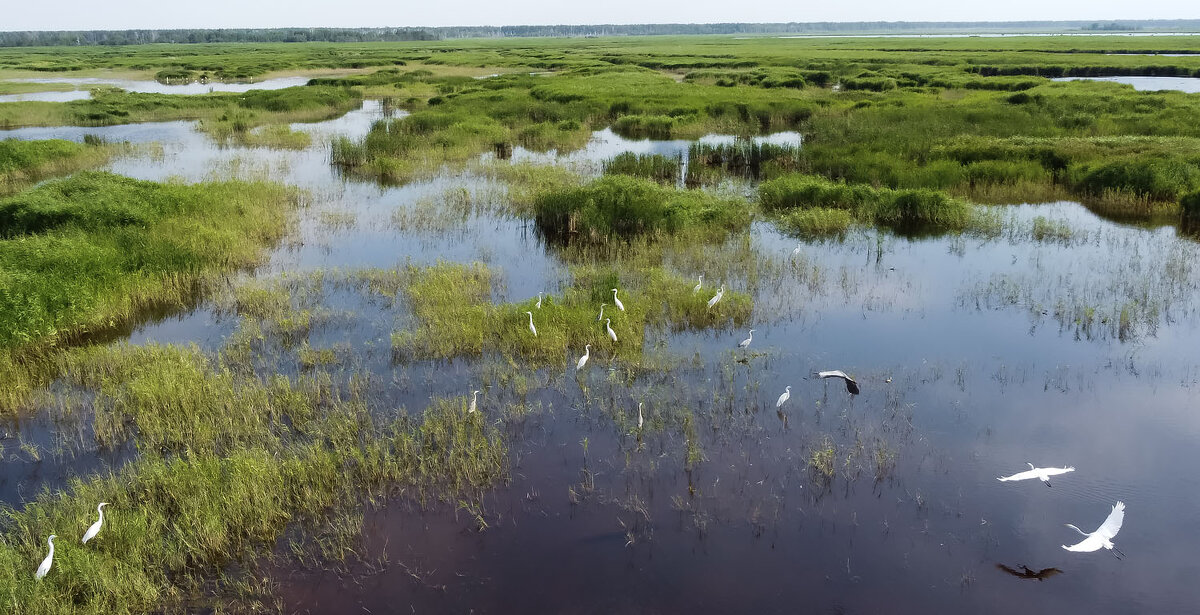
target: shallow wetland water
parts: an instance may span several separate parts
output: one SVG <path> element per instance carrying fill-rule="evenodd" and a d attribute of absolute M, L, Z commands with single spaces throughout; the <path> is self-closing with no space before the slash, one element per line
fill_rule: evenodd
<path fill-rule="evenodd" d="M 1194 528 L 1200 519 L 1196 407 L 1200 247 L 1176 228 L 1126 225 L 1101 219 L 1076 202 L 988 207 L 997 222 L 990 232 L 914 237 L 858 228 L 837 239 L 797 241 L 765 221 L 711 249 L 703 262 L 666 255 L 667 266 L 692 279 L 706 271 L 704 294 L 721 283 L 753 296 L 755 339 L 747 353 L 735 350 L 746 329 L 725 326 L 699 331 L 647 330 L 645 369 L 626 370 L 619 357 L 598 356 L 576 376 L 577 348 L 557 367 L 530 371 L 527 387 L 488 381 L 492 358 L 410 362 L 394 355 L 388 336 L 408 322 L 405 306 L 336 282 L 359 269 L 479 261 L 500 274 L 492 301 L 521 301 L 567 284 L 567 261 L 524 221 L 486 203 L 504 197 L 503 187 L 475 167 L 394 188 L 342 177 L 329 163 L 328 137 L 364 135 L 385 108 L 370 101 L 341 119 L 294 127 L 314 133 L 314 147 L 298 151 L 216 146 L 188 122 L 88 128 L 42 128 L 7 131 L 3 137 L 82 139 L 86 135 L 162 146 L 111 162 L 111 171 L 149 180 L 262 175 L 309 191 L 296 230 L 258 270 L 231 278 L 231 286 L 323 277 L 306 299 L 324 316 L 304 338 L 312 348 L 336 348 L 342 361 L 334 376 L 368 375 L 371 408 L 419 414 L 432 397 L 460 396 L 481 388 L 480 411 L 524 403 L 527 415 L 498 422 L 510 438 L 511 482 L 486 496 L 481 517 L 449 504 L 422 505 L 404 496 L 365 513 L 359 556 L 326 568 L 298 566 L 284 556 L 267 565 L 286 613 L 474 612 L 657 613 L 683 612 L 1186 612 L 1196 608 Z M 68 420 L 51 410 L 3 426 L 0 497 L 14 506 L 75 474 L 118 466 L 135 452 L 96 449 L 86 417 Z M 188 312 L 156 315 L 113 342 L 194 344 L 214 352 L 236 332 L 240 321 L 213 299 Z M 560 156 L 516 151 L 512 160 L 562 164 L 588 173 L 620 151 L 677 154 L 689 142 L 628 142 L 604 130 L 582 151 Z M 1064 523 L 1094 529 L 1118 499 L 1129 507 L 1117 544 L 1127 555 L 1067 553 L 1060 547 L 1079 538 Z M 463 188 L 482 206 L 455 220 L 398 226 L 397 215 Z M 1026 462 L 1078 469 L 1051 482 L 1000 483 L 995 477 L 1023 470 Z M 818 369 L 842 369 L 859 378 L 861 396 L 809 375 Z M 293 346 L 277 343 L 262 368 L 300 372 Z M 1045 580 L 1018 578 L 1000 567 L 1061 570 Z M 645 404 L 647 429 L 635 429 L 638 402 Z M 780 413 L 774 404 L 787 385 L 792 399 Z"/>

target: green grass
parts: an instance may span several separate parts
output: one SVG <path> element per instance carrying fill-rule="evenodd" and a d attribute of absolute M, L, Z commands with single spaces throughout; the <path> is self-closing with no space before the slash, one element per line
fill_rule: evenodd
<path fill-rule="evenodd" d="M 78 336 L 129 321 L 150 306 L 187 305 L 207 277 L 257 263 L 265 247 L 279 239 L 287 227 L 294 195 L 286 189 L 269 183 L 219 182 L 190 185 L 163 184 L 134 180 L 104 173 L 88 172 L 57 180 L 0 201 L 0 228 L 4 229 L 0 247 L 0 347 L 8 349 Z"/>
<path fill-rule="evenodd" d="M 412 322 L 392 335 L 393 350 L 404 360 L 445 359 L 491 353 L 537 365 L 564 364 L 573 353 L 581 354 L 585 344 L 592 344 L 594 357 L 614 357 L 635 363 L 641 359 L 647 327 L 666 326 L 676 329 L 706 328 L 726 324 L 731 320 L 739 326 L 748 320 L 752 302 L 747 294 L 728 289 L 722 302 L 710 310 L 705 305 L 711 293 L 692 293 L 693 281 L 655 267 L 638 267 L 619 272 L 610 265 L 596 263 L 571 266 L 572 284 L 561 293 L 545 296 L 542 309 L 535 308 L 536 298 L 516 303 L 496 304 L 489 302 L 493 274 L 480 263 L 468 266 L 446 263 L 426 268 L 409 267 L 395 272 L 378 272 L 370 282 L 381 294 L 391 296 L 399 291 L 412 312 Z M 618 338 L 616 343 L 607 337 L 603 322 L 597 320 L 602 303 L 608 304 L 604 312 Z M 615 287 L 627 310 L 621 312 L 613 306 L 611 289 Z M 537 334 L 530 332 L 528 312 L 532 312 Z"/>
<path fill-rule="evenodd" d="M 679 179 L 680 175 L 681 160 L 677 157 L 672 157 L 656 154 L 648 154 L 642 155 L 626 152 L 604 162 L 603 167 L 603 173 L 607 175 L 626 175 L 648 179 L 663 183 L 674 183 Z"/>
<path fill-rule="evenodd" d="M 104 144 L 83 144 L 62 140 L 24 141 L 13 139 L 0 140 L 0 196 L 11 194 L 33 183 L 47 178 L 66 174 L 101 164 L 107 160 L 115 153 L 117 148 Z"/>
<path fill-rule="evenodd" d="M 970 205 L 936 190 L 918 189 L 895 190 L 834 182 L 819 177 L 796 174 L 783 176 L 763 183 L 759 187 L 759 200 L 765 210 L 784 214 L 780 220 L 785 228 L 792 227 L 801 232 L 809 232 L 827 228 L 832 231 L 844 230 L 852 218 L 862 223 L 884 225 L 906 231 L 943 230 L 962 230 L 969 223 Z M 808 214 L 798 212 L 814 211 Z"/>
<path fill-rule="evenodd" d="M 750 219 L 750 205 L 743 200 L 724 197 L 697 190 L 681 190 L 663 187 L 651 181 L 620 175 L 614 175 L 595 180 L 581 187 L 546 193 L 540 196 L 535 203 L 535 221 L 543 235 L 558 241 L 598 242 L 641 234 L 670 234 L 690 226 L 707 228 L 718 234 L 747 226 Z"/>

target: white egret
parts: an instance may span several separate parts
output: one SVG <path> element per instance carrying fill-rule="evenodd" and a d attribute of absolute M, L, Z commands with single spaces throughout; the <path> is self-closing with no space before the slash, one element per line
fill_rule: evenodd
<path fill-rule="evenodd" d="M 529 328 L 535 337 L 537 336 L 537 331 L 533 321 L 533 315 L 531 311 L 526 312 L 529 316 Z"/>
<path fill-rule="evenodd" d="M 1111 539 L 1115 537 L 1121 528 L 1123 521 L 1125 506 L 1122 501 L 1118 501 L 1113 507 L 1111 513 L 1097 530 L 1091 533 L 1084 532 L 1072 524 L 1065 524 L 1086 537 L 1086 539 L 1072 546 L 1061 545 L 1065 550 L 1076 552 L 1090 552 L 1098 550 L 1102 547 L 1120 553 L 1114 546 Z"/>
<path fill-rule="evenodd" d="M 471 402 L 469 406 L 468 413 L 472 413 L 476 412 L 477 408 L 477 397 L 481 391 L 475 390 L 473 394 Z"/>
<path fill-rule="evenodd" d="M 776 406 L 777 408 L 781 408 L 790 398 L 790 385 L 785 387 L 785 392 L 779 396 Z"/>
<path fill-rule="evenodd" d="M 56 535 L 51 534 L 48 539 L 49 552 L 45 559 L 41 563 L 35 573 L 35 579 L 40 580 L 48 573 L 53 563 L 54 547 L 53 541 Z"/>
<path fill-rule="evenodd" d="M 590 357 L 590 343 L 585 346 L 585 354 L 580 357 L 577 362 L 577 371 L 581 370 L 585 366 L 588 361 Z"/>
<path fill-rule="evenodd" d="M 539 291 L 538 296 L 538 300 L 536 304 L 536 309 L 541 309 L 542 305 L 542 298 L 544 293 Z"/>
<path fill-rule="evenodd" d="M 841 370 L 830 370 L 828 371 L 823 371 L 815 372 L 815 375 L 822 379 L 833 378 L 840 378 L 844 380 L 846 384 L 847 391 L 852 394 L 856 395 L 860 393 L 860 390 L 857 382 L 851 377 Z"/>
<path fill-rule="evenodd" d="M 100 503 L 97 508 L 97 511 L 99 515 L 99 520 L 92 524 L 85 533 L 82 539 L 82 544 L 86 544 L 98 534 L 102 526 L 104 517 L 103 516 L 103 507 L 109 504 L 107 503 Z"/>
<path fill-rule="evenodd" d="M 614 331 L 611 327 L 611 319 L 606 319 L 606 329 L 607 335 L 611 338 L 614 343 L 618 341 L 617 336 Z"/>
<path fill-rule="evenodd" d="M 643 404 L 639 401 L 638 414 L 638 429 L 641 430 L 643 426 L 644 422 L 643 409 Z"/>
<path fill-rule="evenodd" d="M 694 294 L 698 293 L 702 289 L 703 281 L 703 274 L 699 274 L 698 279 L 698 283 L 693 289 Z"/>
<path fill-rule="evenodd" d="M 1032 463 L 1028 463 L 1030 470 L 1021 472 L 1008 476 L 997 478 L 1001 481 L 1016 481 L 1037 478 L 1041 480 L 1049 486 L 1049 477 L 1074 471 L 1075 467 L 1055 468 L 1037 468 Z"/>
<path fill-rule="evenodd" d="M 606 303 L 602 303 L 599 316 L 598 317 L 597 322 L 602 321 L 604 318 L 604 309 L 607 304 Z"/>
<path fill-rule="evenodd" d="M 752 343 L 753 337 L 753 333 L 756 329 L 749 329 L 749 337 L 739 342 L 738 347 L 744 350 L 748 349 L 749 345 Z"/>
<path fill-rule="evenodd" d="M 613 287 L 612 292 L 613 292 L 614 304 L 620 311 L 625 311 L 625 309 L 622 302 L 618 299 L 617 294 L 617 289 Z"/>
<path fill-rule="evenodd" d="M 723 296 L 724 292 L 724 287 L 722 284 L 717 293 L 709 300 L 707 304 L 707 308 L 710 309 L 714 306 L 720 301 Z"/>

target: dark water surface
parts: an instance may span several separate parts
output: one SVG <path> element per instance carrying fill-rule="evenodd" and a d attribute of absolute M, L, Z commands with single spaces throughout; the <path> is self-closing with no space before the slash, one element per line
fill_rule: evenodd
<path fill-rule="evenodd" d="M 842 239 L 799 243 L 764 223 L 712 250 L 711 262 L 676 267 L 683 276 L 707 272 L 705 292 L 720 282 L 753 295 L 755 340 L 747 357 L 733 350 L 746 331 L 647 332 L 647 343 L 670 367 L 627 384 L 597 359 L 577 379 L 569 367 L 539 372 L 528 400 L 540 410 L 504 427 L 512 438 L 513 481 L 486 497 L 483 532 L 471 516 L 449 504 L 422 509 L 406 498 L 366 513 L 363 558 L 335 571 L 271 564 L 285 611 L 305 613 L 486 612 L 626 613 L 829 612 L 1001 612 L 1185 613 L 1200 603 L 1194 529 L 1200 521 L 1200 381 L 1198 312 L 1200 247 L 1173 227 L 1125 226 L 1101 219 L 1076 203 L 990 207 L 1007 231 L 909 239 L 876 229 L 852 231 Z M 322 138 L 302 152 L 216 147 L 186 122 L 93 128 L 24 129 L 0 134 L 22 138 L 103 138 L 162 144 L 162 150 L 113 161 L 111 170 L 143 179 L 267 176 L 310 191 L 297 231 L 251 277 L 269 281 L 287 275 L 437 261 L 486 262 L 504 278 L 496 301 L 521 300 L 566 283 L 565 263 L 521 221 L 487 208 L 452 226 L 400 230 L 392 217 L 461 187 L 486 200 L 496 187 L 472 169 L 395 188 L 342 178 L 329 164 L 324 136 L 362 136 L 385 111 L 370 101 L 363 109 L 331 122 L 298 126 Z M 396 363 L 387 336 L 406 321 L 405 309 L 328 285 L 317 300 L 338 314 L 308 336 L 313 347 L 349 344 L 354 371 L 372 374 L 372 406 L 420 412 L 431 398 L 486 389 L 479 406 L 486 415 L 517 395 L 486 380 L 485 361 Z M 52 410 L 5 426 L 0 497 L 15 506 L 69 476 L 119 464 L 131 451 L 97 453 L 86 423 L 61 425 Z M 130 343 L 193 343 L 214 350 L 237 328 L 237 320 L 205 302 L 189 313 L 161 315 L 128 333 Z M 1081 539 L 1063 523 L 1095 530 L 1118 499 L 1129 507 L 1116 543 L 1127 555 L 1070 553 L 1059 547 Z M 627 142 L 604 130 L 582 151 L 553 157 L 554 163 L 590 165 L 622 151 L 677 153 L 687 142 Z M 701 461 L 689 467 L 685 435 L 660 421 L 681 408 L 692 411 Z M 1051 481 L 997 482 L 996 477 L 1022 471 L 1027 463 L 1078 468 Z M 809 376 L 817 369 L 843 369 L 857 376 L 863 394 Z M 809 467 L 815 450 L 834 448 L 836 475 L 827 480 Z M 1062 570 L 1044 580 L 1017 578 L 1000 566 Z M 630 428 L 639 401 L 645 403 L 648 427 L 639 441 Z M 47 451 L 36 461 L 18 442 L 33 441 Z M 792 401 L 779 413 L 774 400 L 790 384 Z M 517 152 L 514 157 L 550 162 L 550 154 Z"/>

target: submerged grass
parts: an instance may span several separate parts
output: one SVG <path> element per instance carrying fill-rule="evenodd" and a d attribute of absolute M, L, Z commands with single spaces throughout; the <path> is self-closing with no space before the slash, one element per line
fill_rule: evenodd
<path fill-rule="evenodd" d="M 38 181 L 52 177 L 69 174 L 82 169 L 99 165 L 111 158 L 119 150 L 118 146 L 102 143 L 97 141 L 78 143 L 62 140 L 24 141 L 13 139 L 0 140 L 0 196 L 10 195 Z"/>

